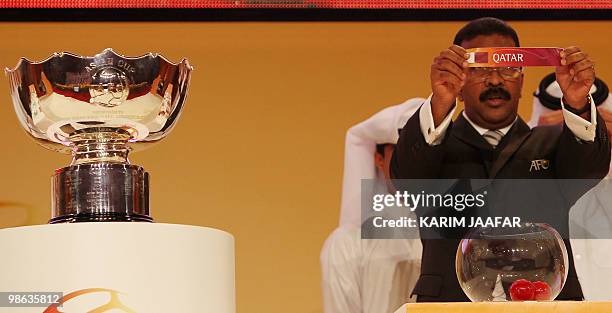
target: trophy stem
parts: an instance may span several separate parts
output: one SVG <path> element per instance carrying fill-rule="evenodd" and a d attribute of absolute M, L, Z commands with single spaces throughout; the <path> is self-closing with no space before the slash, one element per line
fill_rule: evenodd
<path fill-rule="evenodd" d="M 130 134 L 122 129 L 95 127 L 75 131 L 70 137 L 73 147 L 73 158 L 70 166 L 58 169 L 52 179 L 52 218 L 49 223 L 92 222 L 125 221 L 142 221 L 149 222 L 153 221 L 149 214 L 149 175 L 142 167 L 130 164 L 128 159 Z"/>
<path fill-rule="evenodd" d="M 128 157 L 130 150 L 128 144 L 131 137 L 129 133 L 123 129 L 103 128 L 88 128 L 76 131 L 69 137 L 74 145 L 71 165 L 76 165 L 92 163 L 111 163 L 130 164 Z"/>

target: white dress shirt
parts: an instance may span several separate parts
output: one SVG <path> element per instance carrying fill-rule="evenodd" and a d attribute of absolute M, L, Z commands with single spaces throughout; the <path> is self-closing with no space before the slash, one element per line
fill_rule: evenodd
<path fill-rule="evenodd" d="M 426 142 L 430 145 L 437 145 L 441 143 L 454 113 L 456 109 L 456 104 L 451 111 L 444 119 L 441 124 L 435 128 L 431 108 L 431 99 L 432 95 L 430 95 L 423 104 L 419 112 L 420 123 L 420 127 Z M 590 122 L 575 114 L 566 110 L 562 99 L 561 104 L 565 123 L 572 132 L 578 139 L 589 142 L 593 142 L 595 138 L 596 122 L 596 107 L 592 99 L 589 97 L 591 109 L 591 120 Z M 477 125 L 467 117 L 464 111 L 464 116 L 471 125 L 482 135 L 489 130 Z M 505 135 L 510 129 L 514 122 L 509 125 L 499 130 Z"/>

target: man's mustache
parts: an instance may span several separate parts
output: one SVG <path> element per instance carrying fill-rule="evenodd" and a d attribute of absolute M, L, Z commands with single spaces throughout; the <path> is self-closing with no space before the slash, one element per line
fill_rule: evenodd
<path fill-rule="evenodd" d="M 482 103 L 483 102 L 491 98 L 500 98 L 504 100 L 509 100 L 511 99 L 511 95 L 505 88 L 501 87 L 490 87 L 484 91 L 480 94 L 479 99 Z"/>

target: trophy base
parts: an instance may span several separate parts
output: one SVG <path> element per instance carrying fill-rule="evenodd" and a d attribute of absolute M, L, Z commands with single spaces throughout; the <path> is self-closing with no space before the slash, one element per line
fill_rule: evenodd
<path fill-rule="evenodd" d="M 141 167 L 135 165 L 115 163 L 90 163 L 86 164 L 74 165 L 56 170 L 52 183 L 53 188 L 52 199 L 52 217 L 49 224 L 88 222 L 153 222 L 149 214 L 149 177 L 147 172 Z"/>
<path fill-rule="evenodd" d="M 92 222 L 153 222 L 153 220 L 150 216 L 135 214 L 127 214 L 115 212 L 110 212 L 108 213 L 87 213 L 73 214 L 61 216 L 56 217 L 49 220 L 49 224 L 69 223 Z"/>

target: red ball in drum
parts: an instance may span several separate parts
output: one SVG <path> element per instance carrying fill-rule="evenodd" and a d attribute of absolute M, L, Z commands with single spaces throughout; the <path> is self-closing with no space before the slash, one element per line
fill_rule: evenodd
<path fill-rule="evenodd" d="M 541 281 L 535 281 L 537 282 L 533 282 L 534 290 L 534 299 L 537 300 L 552 300 L 551 297 L 551 289 L 549 285 L 545 282 Z"/>
<path fill-rule="evenodd" d="M 519 279 L 512 284 L 509 289 L 511 298 L 514 301 L 525 301 L 534 300 L 535 292 L 535 288 L 532 282 L 525 279 Z"/>

